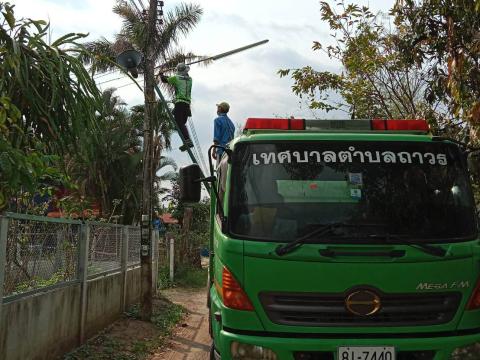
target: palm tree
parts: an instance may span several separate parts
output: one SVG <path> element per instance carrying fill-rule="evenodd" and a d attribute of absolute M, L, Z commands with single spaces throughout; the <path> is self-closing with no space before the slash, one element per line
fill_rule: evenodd
<path fill-rule="evenodd" d="M 115 43 L 103 38 L 83 44 L 90 54 L 82 54 L 81 58 L 85 64 L 90 65 L 92 73 L 101 73 L 117 69 L 116 62 L 116 55 L 126 48 L 131 47 L 141 51 L 145 48 L 147 25 L 143 15 L 138 12 L 135 7 L 124 1 L 118 0 L 112 11 L 124 19 L 119 33 L 115 35 Z M 171 68 L 180 62 L 190 59 L 196 59 L 200 57 L 190 52 L 184 52 L 178 44 L 181 36 L 186 36 L 199 22 L 204 10 L 198 5 L 181 3 L 165 14 L 163 23 L 156 27 L 154 36 L 155 40 L 154 57 L 156 67 L 163 69 Z"/>
<path fill-rule="evenodd" d="M 155 173 L 156 175 L 154 179 L 154 191 L 157 196 L 155 200 L 160 200 L 161 198 L 169 189 L 165 187 L 161 187 L 161 183 L 167 181 L 171 181 L 177 178 L 178 174 L 177 171 L 178 167 L 176 163 L 171 157 L 161 156 L 160 160 L 157 165 Z M 170 167 L 174 170 L 163 172 L 167 167 Z M 159 172 L 162 175 L 158 175 Z"/>
<path fill-rule="evenodd" d="M 133 48 L 143 52 L 146 46 L 147 34 L 147 23 L 144 18 L 131 3 L 118 0 L 112 11 L 117 14 L 124 20 L 119 32 L 115 37 L 115 43 L 103 38 L 84 44 L 85 48 L 89 50 L 90 54 L 80 56 L 86 65 L 91 65 L 92 73 L 109 71 L 118 69 L 115 63 L 116 55 L 123 50 Z M 153 56 L 156 67 L 161 69 L 168 69 L 179 62 L 183 62 L 187 59 L 194 59 L 199 58 L 190 52 L 184 52 L 179 45 L 180 38 L 187 35 L 198 23 L 203 12 L 202 8 L 198 5 L 181 3 L 165 14 L 163 22 L 158 24 L 154 32 L 154 44 Z M 161 164 L 161 152 L 166 148 L 170 148 L 170 138 L 173 128 L 165 111 L 162 107 L 157 105 L 153 123 L 153 167 L 158 168 Z M 139 106 L 132 109 L 132 119 L 144 114 L 144 106 Z M 142 64 L 139 69 L 142 73 Z"/>
<path fill-rule="evenodd" d="M 141 185 L 141 131 L 142 120 L 132 115 L 127 109 L 124 102 L 114 94 L 115 89 L 107 89 L 102 93 L 103 109 L 97 120 L 98 126 L 91 132 L 91 136 L 83 142 L 83 146 L 75 156 L 69 156 L 65 157 L 68 172 L 78 186 L 78 197 L 90 198 L 92 202 L 101 203 L 102 215 L 106 216 L 111 215 L 113 202 L 118 199 L 122 204 L 122 214 L 128 223 L 133 217 L 125 214 L 131 207 L 135 208 L 140 202 L 140 196 L 137 188 Z"/>

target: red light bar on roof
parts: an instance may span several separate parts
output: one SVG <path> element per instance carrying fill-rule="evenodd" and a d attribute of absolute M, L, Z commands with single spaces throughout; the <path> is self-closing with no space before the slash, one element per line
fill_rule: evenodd
<path fill-rule="evenodd" d="M 289 119 L 291 118 L 283 119 L 259 118 L 248 118 L 245 126 L 245 130 L 260 129 L 290 130 L 305 130 L 305 119 Z"/>
<path fill-rule="evenodd" d="M 385 130 L 400 131 L 405 130 L 416 131 L 420 131 L 429 132 L 429 127 L 427 121 L 423 119 L 413 120 L 394 120 L 375 119 L 371 120 L 371 130 Z"/>
<path fill-rule="evenodd" d="M 274 118 L 248 118 L 244 130 L 298 130 L 321 131 L 361 132 L 376 131 L 399 131 L 422 132 L 429 132 L 429 127 L 426 120 L 380 119 L 367 120 L 363 119 L 347 120 L 312 120 L 285 118 L 284 119 Z"/>

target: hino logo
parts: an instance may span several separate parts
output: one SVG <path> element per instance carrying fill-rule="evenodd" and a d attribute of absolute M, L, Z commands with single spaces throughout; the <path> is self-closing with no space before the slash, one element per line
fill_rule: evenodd
<path fill-rule="evenodd" d="M 451 283 L 429 283 L 425 282 L 423 283 L 419 283 L 416 288 L 416 290 L 431 290 L 452 289 L 459 289 L 466 288 L 470 287 L 469 281 L 461 281 L 455 282 L 455 281 Z"/>

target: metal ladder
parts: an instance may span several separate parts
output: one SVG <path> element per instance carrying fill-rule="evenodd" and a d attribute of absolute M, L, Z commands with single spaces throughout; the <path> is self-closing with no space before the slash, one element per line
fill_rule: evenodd
<path fill-rule="evenodd" d="M 185 139 L 182 133 L 178 127 L 176 121 L 175 121 L 172 113 L 168 107 L 167 103 L 164 97 L 157 84 L 155 84 L 155 90 L 160 99 L 160 100 L 168 115 L 168 117 L 170 121 L 174 126 L 177 131 L 177 132 L 181 139 L 183 145 L 185 145 Z M 190 158 L 193 163 L 199 165 L 199 162 L 198 161 L 195 157 L 190 147 L 186 146 L 186 150 Z M 210 193 L 210 187 L 208 183 L 204 182 L 202 182 L 206 190 Z M 200 168 L 201 177 L 204 178 L 206 177 L 202 170 L 200 166 L 199 166 Z M 202 149 L 198 149 L 199 152 Z"/>

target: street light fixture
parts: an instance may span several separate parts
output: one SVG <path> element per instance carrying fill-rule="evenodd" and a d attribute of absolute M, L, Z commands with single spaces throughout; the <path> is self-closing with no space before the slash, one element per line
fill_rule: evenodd
<path fill-rule="evenodd" d="M 129 49 L 122 52 L 116 57 L 116 62 L 121 66 L 131 73 L 134 78 L 138 78 L 138 67 L 142 60 L 143 56 L 139 51 L 133 49 Z"/>

